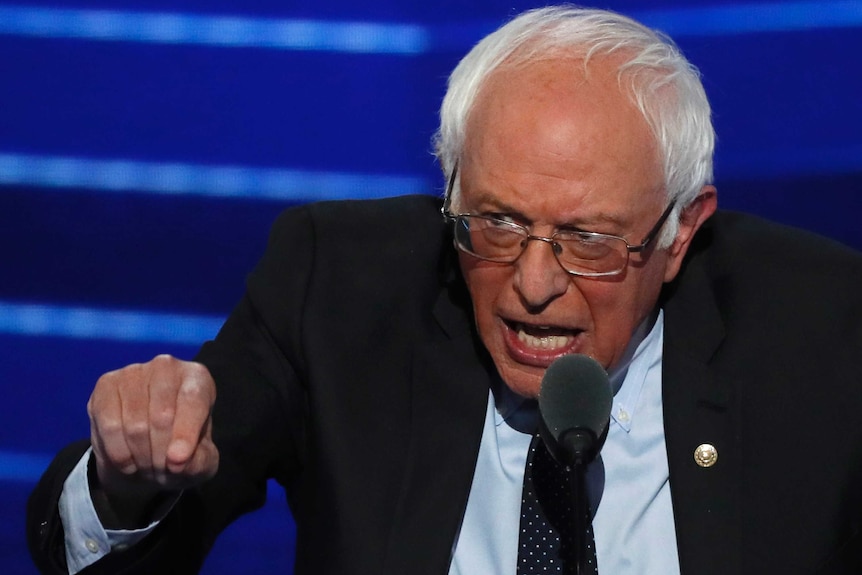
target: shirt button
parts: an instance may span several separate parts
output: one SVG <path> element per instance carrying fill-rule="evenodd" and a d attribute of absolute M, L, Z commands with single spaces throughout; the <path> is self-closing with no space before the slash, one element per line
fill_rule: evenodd
<path fill-rule="evenodd" d="M 618 413 L 618 417 L 621 422 L 627 422 L 630 420 L 630 416 L 628 412 L 624 409 L 620 408 Z"/>
<path fill-rule="evenodd" d="M 97 541 L 91 538 L 85 539 L 85 547 L 92 553 L 99 553 L 99 545 Z"/>

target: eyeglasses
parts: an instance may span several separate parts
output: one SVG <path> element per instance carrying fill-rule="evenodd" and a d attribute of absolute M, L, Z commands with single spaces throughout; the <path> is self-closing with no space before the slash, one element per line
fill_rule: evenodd
<path fill-rule="evenodd" d="M 448 210 L 457 170 L 456 164 L 448 183 L 445 203 L 442 211 L 446 220 L 454 224 L 454 243 L 456 248 L 479 259 L 499 263 L 512 264 L 518 259 L 532 240 L 544 242 L 550 245 L 557 260 L 564 270 L 573 276 L 598 277 L 618 275 L 628 266 L 629 254 L 643 252 L 657 236 L 673 209 L 673 202 L 668 206 L 640 244 L 631 245 L 622 237 L 607 234 L 576 230 L 561 230 L 548 237 L 532 235 L 527 227 L 510 221 L 490 216 L 470 214 L 453 214 Z"/>

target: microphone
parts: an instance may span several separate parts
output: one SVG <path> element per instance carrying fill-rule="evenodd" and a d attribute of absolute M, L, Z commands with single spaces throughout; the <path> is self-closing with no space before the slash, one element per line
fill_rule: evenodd
<path fill-rule="evenodd" d="M 586 467 L 598 454 L 607 435 L 613 398 L 608 375 L 599 363 L 584 355 L 568 355 L 555 360 L 547 369 L 541 384 L 538 401 L 539 407 L 539 430 L 543 441 L 552 457 L 571 471 L 574 549 L 577 553 L 573 561 L 564 559 L 564 572 L 570 575 L 580 575 L 588 573 L 588 532 L 590 521 L 586 485 Z"/>
<path fill-rule="evenodd" d="M 566 355 L 554 361 L 547 369 L 541 384 L 538 401 L 540 415 L 539 427 L 542 438 L 553 458 L 565 466 L 585 465 L 593 461 L 600 451 L 607 433 L 613 398 L 608 375 L 599 363 L 586 355 Z"/>

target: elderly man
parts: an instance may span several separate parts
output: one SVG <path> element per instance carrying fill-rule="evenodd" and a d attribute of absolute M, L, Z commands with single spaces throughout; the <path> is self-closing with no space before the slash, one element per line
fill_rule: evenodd
<path fill-rule="evenodd" d="M 247 292 L 215 340 L 204 345 L 194 364 L 164 357 L 103 375 L 87 404 L 93 428 L 90 441 L 72 445 L 57 457 L 30 500 L 28 527 L 33 556 L 44 573 L 194 573 L 220 530 L 240 514 L 263 504 L 267 480 L 274 477 L 286 488 L 298 529 L 296 573 L 449 574 L 567 572 L 578 562 L 602 573 L 862 573 L 862 430 L 852 416 L 862 408 L 862 377 L 854 364 L 862 345 L 862 256 L 828 241 L 741 215 L 716 212 L 716 189 L 710 184 L 713 141 L 709 107 L 696 72 L 669 42 L 632 21 L 608 12 L 562 7 L 527 12 L 483 40 L 462 61 L 451 76 L 436 144 L 448 185 L 445 205 L 427 197 L 311 205 L 285 213 L 274 226 L 268 250 L 249 279 Z M 550 363 L 567 354 L 588 354 L 608 371 L 615 399 L 602 456 L 588 470 L 595 558 L 573 557 L 565 526 L 552 519 L 561 503 L 540 502 L 546 548 L 525 507 L 543 447 L 533 441 L 540 384 Z"/>

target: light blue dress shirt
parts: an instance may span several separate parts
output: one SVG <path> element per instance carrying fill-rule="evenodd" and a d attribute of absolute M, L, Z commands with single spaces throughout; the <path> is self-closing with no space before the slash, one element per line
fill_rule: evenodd
<path fill-rule="evenodd" d="M 599 573 L 616 575 L 647 574 L 678 575 L 679 568 L 664 435 L 661 392 L 661 375 L 663 332 L 663 315 L 661 311 L 643 325 L 634 336 L 623 360 L 610 375 L 615 393 L 607 439 L 601 453 L 601 464 L 605 468 L 603 489 L 591 480 L 602 475 L 590 470 L 590 489 L 601 489 L 600 501 L 593 522 Z M 455 543 L 449 575 L 514 575 L 516 571 L 522 483 L 527 454 L 537 419 L 536 403 L 518 397 L 502 384 L 489 394 L 485 423 L 474 479 L 458 538 Z"/>

